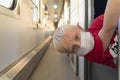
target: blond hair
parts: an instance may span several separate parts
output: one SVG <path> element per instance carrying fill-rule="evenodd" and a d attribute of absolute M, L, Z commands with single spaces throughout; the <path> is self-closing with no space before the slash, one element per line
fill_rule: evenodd
<path fill-rule="evenodd" d="M 54 48 L 56 48 L 59 52 L 63 53 L 67 53 L 67 50 L 65 48 L 66 45 L 65 40 L 66 40 L 69 38 L 66 36 L 71 34 L 67 32 L 70 31 L 76 26 L 74 25 L 66 24 L 64 25 L 60 26 L 62 27 L 56 28 L 58 29 L 54 32 L 53 37 L 53 42 Z"/>

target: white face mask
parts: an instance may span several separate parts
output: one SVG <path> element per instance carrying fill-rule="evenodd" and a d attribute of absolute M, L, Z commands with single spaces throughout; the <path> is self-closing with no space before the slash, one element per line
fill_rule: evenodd
<path fill-rule="evenodd" d="M 90 32 L 81 32 L 81 37 L 80 35 L 81 38 L 81 40 L 80 49 L 75 53 L 80 56 L 84 56 L 93 49 L 94 45 L 94 39 Z"/>

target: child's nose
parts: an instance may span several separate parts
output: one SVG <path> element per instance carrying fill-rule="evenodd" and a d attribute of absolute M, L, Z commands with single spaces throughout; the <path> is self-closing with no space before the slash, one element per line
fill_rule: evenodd
<path fill-rule="evenodd" d="M 75 41 L 76 49 L 77 51 L 80 47 L 80 41 Z"/>

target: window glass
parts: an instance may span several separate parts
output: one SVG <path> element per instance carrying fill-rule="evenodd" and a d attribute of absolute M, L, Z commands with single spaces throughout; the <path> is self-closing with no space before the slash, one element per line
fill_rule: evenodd
<path fill-rule="evenodd" d="M 13 4 L 13 0 L 0 0 L 0 5 L 6 7 L 6 8 L 10 8 L 12 5 Z"/>
<path fill-rule="evenodd" d="M 36 7 L 34 7 L 33 12 L 33 21 L 36 22 L 37 22 L 38 18 L 38 11 Z"/>
<path fill-rule="evenodd" d="M 38 15 L 39 2 L 39 0 L 32 0 L 33 4 L 34 4 L 33 13 L 33 22 L 37 23 L 39 18 Z"/>
<path fill-rule="evenodd" d="M 39 0 L 32 0 L 35 5 L 38 6 L 39 4 Z"/>

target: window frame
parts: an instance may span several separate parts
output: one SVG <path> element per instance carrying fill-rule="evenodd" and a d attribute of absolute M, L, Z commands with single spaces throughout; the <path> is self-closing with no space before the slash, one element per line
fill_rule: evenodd
<path fill-rule="evenodd" d="M 0 14 L 6 16 L 11 17 L 16 19 L 20 19 L 20 12 L 21 4 L 21 0 L 13 0 L 13 5 L 9 8 L 3 7 L 5 6 L 0 5 Z"/>

